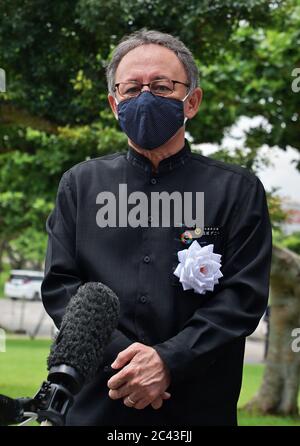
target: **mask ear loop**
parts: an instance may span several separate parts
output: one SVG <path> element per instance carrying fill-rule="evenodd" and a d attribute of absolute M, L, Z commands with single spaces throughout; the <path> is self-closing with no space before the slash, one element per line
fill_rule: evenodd
<path fill-rule="evenodd" d="M 189 96 L 190 92 L 188 92 L 184 98 L 182 100 L 183 104 L 184 102 L 187 98 Z M 184 117 L 184 120 L 183 125 L 185 125 L 188 119 L 187 117 Z"/>
<path fill-rule="evenodd" d="M 114 96 L 115 102 L 117 106 L 119 105 L 119 101 L 117 99 L 115 94 Z M 118 121 L 118 115 L 116 112 L 115 117 Z"/>

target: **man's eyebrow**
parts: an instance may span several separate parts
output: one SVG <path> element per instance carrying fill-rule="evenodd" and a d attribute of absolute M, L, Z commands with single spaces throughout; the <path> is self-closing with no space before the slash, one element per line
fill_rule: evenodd
<path fill-rule="evenodd" d="M 160 75 L 156 76 L 152 79 L 155 80 L 166 79 L 170 79 L 171 77 L 164 75 Z"/>
<path fill-rule="evenodd" d="M 157 75 L 150 79 L 153 80 L 168 79 L 172 79 L 168 76 L 164 75 Z M 137 78 L 131 78 L 129 79 L 128 79 L 122 82 L 139 82 L 141 81 Z"/>

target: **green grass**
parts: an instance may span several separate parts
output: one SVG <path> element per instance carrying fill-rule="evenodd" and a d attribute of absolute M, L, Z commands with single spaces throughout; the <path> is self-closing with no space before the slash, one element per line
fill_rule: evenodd
<path fill-rule="evenodd" d="M 244 365 L 243 382 L 240 396 L 238 406 L 239 409 L 238 413 L 239 425 L 244 426 L 300 426 L 300 420 L 296 420 L 290 417 L 268 416 L 251 415 L 245 411 L 241 409 L 254 395 L 258 389 L 262 380 L 264 369 L 264 365 L 248 365 Z M 299 394 L 299 407 L 300 405 L 300 392 Z"/>
<path fill-rule="evenodd" d="M 50 340 L 35 340 L 8 338 L 6 348 L 6 353 L 0 353 L 0 393 L 8 395 L 12 397 L 29 396 L 33 396 L 41 383 L 46 377 L 46 359 L 49 353 Z M 264 416 L 250 415 L 240 408 L 254 395 L 260 384 L 263 375 L 264 365 L 245 365 L 242 389 L 239 402 L 239 425 L 246 426 L 300 426 L 300 421 L 289 418 L 270 416 Z"/>
<path fill-rule="evenodd" d="M 39 384 L 46 378 L 46 359 L 49 352 L 50 340 L 43 340 L 13 339 L 7 339 L 5 353 L 0 353 L 0 393 L 6 394 L 13 397 L 28 396 L 32 396 L 38 389 Z"/>
<path fill-rule="evenodd" d="M 239 400 L 239 407 L 241 407 L 248 402 L 255 393 L 259 386 L 262 380 L 264 368 L 264 365 L 261 364 L 257 365 L 252 365 L 246 364 L 244 367 L 243 380 L 241 392 Z"/>

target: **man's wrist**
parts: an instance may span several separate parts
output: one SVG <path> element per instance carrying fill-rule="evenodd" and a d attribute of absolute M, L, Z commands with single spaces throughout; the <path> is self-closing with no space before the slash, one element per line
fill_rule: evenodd
<path fill-rule="evenodd" d="M 171 374 L 170 370 L 168 366 L 163 359 L 159 353 L 155 348 L 152 349 L 155 350 L 155 351 L 159 359 L 162 366 L 165 377 L 165 379 L 168 387 L 170 385 L 171 381 Z"/>

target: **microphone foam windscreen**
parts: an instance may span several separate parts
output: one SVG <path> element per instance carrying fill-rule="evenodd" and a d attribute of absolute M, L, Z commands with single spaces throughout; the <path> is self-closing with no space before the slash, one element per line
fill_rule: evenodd
<path fill-rule="evenodd" d="M 51 367 L 64 364 L 73 367 L 87 382 L 94 377 L 99 367 L 103 361 L 103 354 L 113 331 L 117 326 L 119 318 L 120 307 L 119 300 L 115 293 L 107 286 L 99 282 L 88 282 L 78 288 L 77 293 L 72 297 L 67 306 L 62 321 L 60 331 L 57 338 L 51 348 L 47 363 L 49 371 Z"/>

